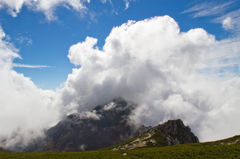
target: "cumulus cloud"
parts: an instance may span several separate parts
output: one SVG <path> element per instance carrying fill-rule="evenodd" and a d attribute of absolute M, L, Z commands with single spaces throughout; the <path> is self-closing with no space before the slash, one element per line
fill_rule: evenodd
<path fill-rule="evenodd" d="M 162 16 L 136 22 L 130 21 L 118 27 L 114 27 L 109 35 L 106 39 L 105 44 L 102 50 L 95 46 L 98 40 L 88 36 L 85 41 L 81 42 L 70 47 L 68 56 L 72 64 L 82 66 L 79 68 L 75 68 L 69 75 L 62 91 L 61 99 L 64 106 L 73 105 L 75 110 L 90 110 L 95 106 L 99 104 L 104 104 L 110 101 L 115 97 L 122 97 L 139 105 L 133 113 L 130 119 L 136 124 L 155 125 L 166 120 L 179 118 L 183 119 L 185 123 L 190 125 L 202 141 L 218 139 L 235 135 L 240 133 L 235 127 L 236 121 L 240 119 L 236 112 L 239 112 L 238 104 L 239 100 L 239 89 L 238 85 L 240 80 L 236 75 L 236 70 L 232 70 L 232 75 L 228 76 L 228 68 L 234 63 L 234 59 L 239 59 L 239 54 L 240 50 L 238 46 L 239 41 L 235 38 L 229 42 L 225 40 L 221 41 L 216 41 L 213 35 L 208 34 L 205 30 L 199 28 L 190 30 L 187 32 L 181 32 L 177 23 L 170 16 Z M 233 46 L 234 53 L 229 54 L 229 49 Z M 234 67 L 239 67 L 239 63 L 235 63 Z M 215 122 L 219 123 L 212 126 Z M 223 122 L 226 117 L 228 119 Z"/>
<path fill-rule="evenodd" d="M 52 91 L 38 89 L 31 80 L 23 75 L 16 72 L 12 69 L 12 61 L 16 58 L 21 58 L 17 51 L 9 42 L 5 41 L 5 34 L 0 26 L 0 92 L 1 96 L 0 97 L 0 110 L 0 130 L 1 128 L 0 137 L 0 146 L 16 150 L 11 148 L 17 146 L 19 148 L 23 147 L 33 138 L 43 134 L 43 130 L 55 122 L 59 120 L 60 111 L 52 105 L 52 100 L 55 96 L 55 93 Z"/>

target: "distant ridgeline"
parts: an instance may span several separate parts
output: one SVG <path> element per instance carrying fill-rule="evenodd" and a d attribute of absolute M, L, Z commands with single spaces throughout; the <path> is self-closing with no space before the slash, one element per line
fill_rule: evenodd
<path fill-rule="evenodd" d="M 101 105 L 96 107 L 90 112 L 83 114 L 71 114 L 65 119 L 61 121 L 55 126 L 46 131 L 46 137 L 34 140 L 24 151 L 27 152 L 67 152 L 74 151 L 95 150 L 115 145 L 128 140 L 132 139 L 123 145 L 113 147 L 112 150 L 125 149 L 130 149 L 147 146 L 163 146 L 180 144 L 185 143 L 192 143 L 199 142 L 198 138 L 192 133 L 189 127 L 186 127 L 180 119 L 176 120 L 170 120 L 153 128 L 142 126 L 138 128 L 133 125 L 129 124 L 129 116 L 136 106 L 134 103 L 125 101 L 121 98 L 115 98 L 113 101 L 105 105 Z"/>
<path fill-rule="evenodd" d="M 1 147 L 0 148 L 0 152 L 12 152 L 8 150 Z"/>

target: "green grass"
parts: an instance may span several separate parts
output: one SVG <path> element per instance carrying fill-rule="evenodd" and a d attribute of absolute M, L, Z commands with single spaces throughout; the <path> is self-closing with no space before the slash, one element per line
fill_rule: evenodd
<path fill-rule="evenodd" d="M 135 159 L 140 158 L 150 158 L 155 159 L 168 158 L 166 159 L 173 158 L 200 158 L 198 159 L 205 158 L 217 158 L 215 159 L 224 158 L 240 158 L 240 144 L 224 145 L 207 145 L 204 143 L 199 143 L 195 144 L 185 144 L 173 146 L 158 147 L 146 148 L 140 148 L 132 150 L 120 151 L 109 151 L 109 150 L 76 152 L 62 152 L 28 153 L 0 153 L 0 158 L 6 158 L 10 159 L 12 158 L 16 159 L 41 158 L 45 159 L 52 158 L 60 158 L 58 159 L 65 158 L 78 159 L 78 158 L 82 159 L 87 158 L 85 159 L 91 158 L 108 159 L 112 158 L 116 159 L 121 158 L 131 158 Z M 126 156 L 122 155 L 124 153 L 128 154 Z"/>
<path fill-rule="evenodd" d="M 148 144 L 146 145 L 149 147 L 156 147 L 157 146 L 158 147 L 163 146 L 167 146 L 168 144 L 166 138 L 164 137 L 160 134 L 159 133 L 155 133 L 151 138 L 145 140 L 153 139 L 157 141 L 157 144 L 156 145 Z"/>
<path fill-rule="evenodd" d="M 34 153 L 0 153 L 0 158 L 7 159 L 28 159 L 32 158 L 41 159 L 67 158 L 76 159 L 89 159 L 93 158 L 102 159 L 110 159 L 127 158 L 136 159 L 140 158 L 153 159 L 172 159 L 170 158 L 179 159 L 190 158 L 203 159 L 207 158 L 208 159 L 218 159 L 224 158 L 235 159 L 240 158 L 240 144 L 239 142 L 235 144 L 228 145 L 228 143 L 234 143 L 235 141 L 240 139 L 240 136 L 235 136 L 235 137 L 217 141 L 213 142 L 199 143 L 185 144 L 172 146 L 156 147 L 139 148 L 137 149 L 121 151 L 112 151 L 108 150 L 118 146 L 116 145 L 107 148 L 95 151 L 73 152 L 56 152 Z M 130 142 L 134 140 L 133 139 L 117 145 L 123 145 Z M 128 154 L 126 156 L 122 155 L 124 153 Z"/>
<path fill-rule="evenodd" d="M 107 150 L 112 150 L 112 149 L 123 145 L 128 144 L 133 141 L 137 139 L 139 136 L 137 136 L 135 137 L 130 139 L 124 142 L 120 143 L 119 144 L 108 147 L 100 149 L 99 148 L 100 151 Z"/>

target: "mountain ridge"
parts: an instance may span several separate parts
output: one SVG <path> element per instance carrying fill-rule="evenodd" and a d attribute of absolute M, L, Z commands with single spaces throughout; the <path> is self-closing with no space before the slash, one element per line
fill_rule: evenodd
<path fill-rule="evenodd" d="M 178 119 L 174 120 L 168 120 L 168 121 L 151 128 L 146 131 L 138 136 L 133 139 L 135 140 L 130 139 L 130 141 L 123 144 L 119 146 L 113 148 L 112 150 L 126 150 L 133 149 L 141 147 L 160 147 L 164 146 L 177 145 L 187 143 L 198 143 L 199 141 L 197 137 L 192 133 L 190 128 L 189 127 L 184 125 L 182 120 L 181 119 Z"/>
<path fill-rule="evenodd" d="M 67 118 L 61 121 L 55 126 L 47 130 L 45 139 L 38 139 L 38 141 L 34 141 L 35 144 L 29 146 L 23 151 L 28 152 L 62 152 L 91 150 L 95 150 L 117 144 L 127 140 L 135 136 L 140 134 L 149 128 L 144 126 L 136 127 L 129 122 L 129 115 L 136 106 L 133 102 L 128 102 L 121 98 L 114 98 L 112 102 L 104 105 L 99 105 L 94 108 L 91 112 L 87 112 L 82 114 L 77 113 L 67 116 Z"/>
<path fill-rule="evenodd" d="M 143 125 L 139 127 L 137 127 L 130 122 L 130 115 L 137 105 L 132 102 L 119 98 L 114 98 L 112 101 L 104 105 L 99 105 L 89 112 L 69 114 L 64 120 L 62 120 L 56 125 L 46 131 L 46 137 L 35 139 L 23 152 L 69 152 L 91 150 L 95 150 L 107 147 L 121 143 L 140 135 L 142 136 L 133 141 L 136 142 L 130 146 L 125 144 L 125 149 L 130 149 L 147 146 L 162 146 L 175 145 L 185 143 L 190 143 L 199 142 L 198 138 L 192 133 L 190 128 L 184 125 L 181 119 L 174 120 L 170 120 L 162 124 L 160 124 L 154 127 L 147 127 Z"/>

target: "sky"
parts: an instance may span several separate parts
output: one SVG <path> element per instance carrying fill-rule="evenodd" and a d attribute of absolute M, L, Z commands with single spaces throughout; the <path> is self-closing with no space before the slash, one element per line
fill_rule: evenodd
<path fill-rule="evenodd" d="M 129 119 L 136 125 L 144 124 L 153 126 L 169 119 L 183 119 L 184 123 L 190 126 L 201 142 L 220 139 L 240 134 L 240 130 L 236 126 L 239 120 L 240 106 L 240 64 L 240 2 L 236 0 L 205 1 L 201 0 L 190 1 L 184 0 L 48 0 L 0 0 L 0 109 L 0 130 L 0 146 L 12 149 L 17 145 L 26 145 L 35 137 L 43 134 L 43 130 L 53 125 L 70 113 L 89 111 L 97 105 L 109 103 L 114 97 L 122 97 L 139 105 Z"/>

